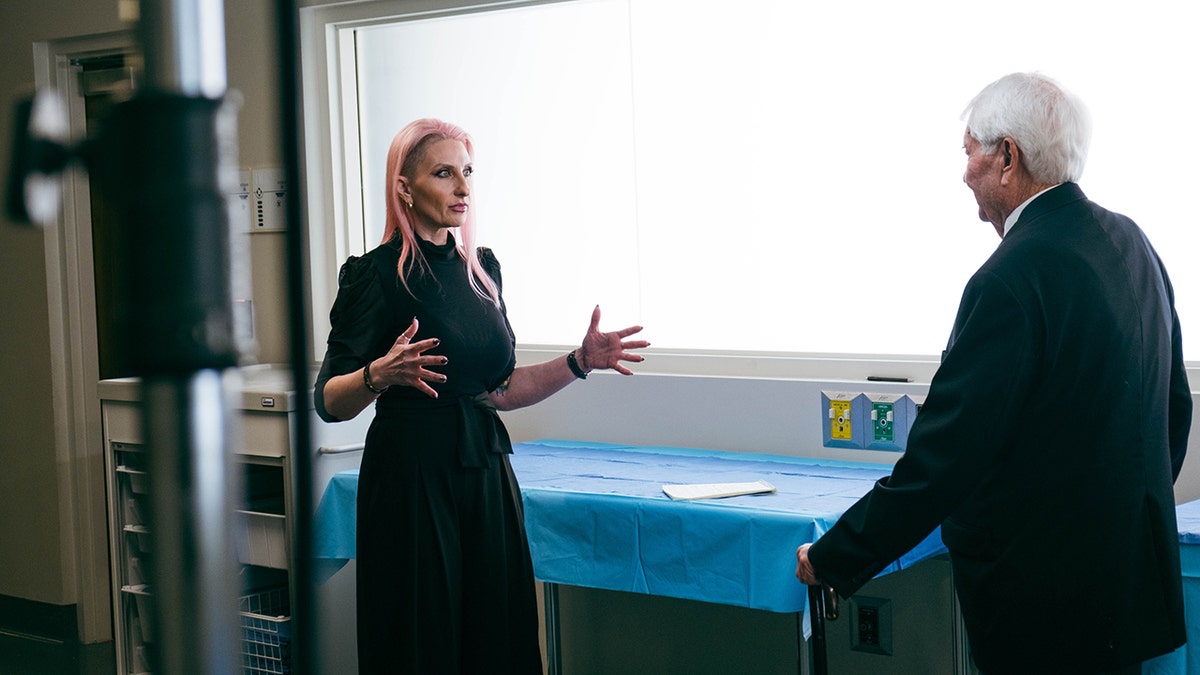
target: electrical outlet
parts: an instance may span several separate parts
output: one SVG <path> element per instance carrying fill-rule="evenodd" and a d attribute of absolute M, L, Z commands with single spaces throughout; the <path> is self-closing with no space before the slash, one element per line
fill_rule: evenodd
<path fill-rule="evenodd" d="M 856 627 L 856 641 L 859 646 L 878 649 L 880 640 L 879 611 L 878 607 L 864 606 L 859 606 Z"/>
<path fill-rule="evenodd" d="M 922 394 L 906 394 L 904 397 L 908 399 L 912 406 L 914 421 L 917 414 L 919 414 L 925 401 L 926 396 Z M 910 425 L 911 427 L 911 420 Z"/>
<path fill-rule="evenodd" d="M 893 654 L 892 640 L 892 618 L 891 601 L 887 599 L 855 596 L 850 599 L 851 633 L 851 650 L 889 656 Z"/>

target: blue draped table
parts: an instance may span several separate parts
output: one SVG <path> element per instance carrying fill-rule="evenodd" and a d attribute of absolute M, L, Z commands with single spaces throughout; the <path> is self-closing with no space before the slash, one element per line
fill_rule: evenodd
<path fill-rule="evenodd" d="M 1200 675 L 1200 499 L 1177 506 L 1176 511 L 1179 536 L 1185 607 L 1187 643 L 1173 653 L 1148 661 L 1143 667 L 1143 675 Z"/>
<path fill-rule="evenodd" d="M 544 582 L 690 599 L 779 612 L 803 612 L 807 602 L 805 589 L 794 577 L 796 546 L 814 541 L 881 477 L 891 473 L 889 465 L 677 448 L 546 440 L 515 444 L 511 462 L 522 488 L 527 530 L 536 577 Z M 357 470 L 336 474 L 327 488 L 315 518 L 317 557 L 342 563 L 354 557 Z M 673 501 L 661 491 L 664 484 L 750 482 L 762 479 L 777 487 L 776 493 L 694 501 Z M 946 551 L 937 531 L 883 572 L 890 573 Z"/>
<path fill-rule="evenodd" d="M 798 544 L 814 541 L 881 477 L 890 474 L 890 465 L 690 449 L 544 440 L 516 445 L 511 460 L 522 489 L 527 530 L 537 579 L 544 582 L 683 598 L 779 612 L 805 612 L 806 591 L 794 578 L 794 553 Z M 1144 665 L 1143 674 L 1200 675 L 1200 504 L 1200 500 L 1177 506 L 1177 513 L 1188 630 L 1188 645 Z M 337 473 L 327 487 L 315 517 L 316 554 L 330 574 L 355 556 L 355 506 L 358 471 Z M 762 479 L 777 487 L 777 493 L 698 501 L 673 501 L 662 492 L 663 484 L 750 482 Z M 887 574 L 946 551 L 937 532 L 882 572 Z"/>

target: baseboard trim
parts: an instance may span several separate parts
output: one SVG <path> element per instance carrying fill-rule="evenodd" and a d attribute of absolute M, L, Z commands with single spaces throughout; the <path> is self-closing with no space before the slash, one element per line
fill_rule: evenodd
<path fill-rule="evenodd" d="M 0 632 L 11 635 L 51 642 L 78 643 L 77 605 L 56 605 L 10 596 L 0 595 Z"/>

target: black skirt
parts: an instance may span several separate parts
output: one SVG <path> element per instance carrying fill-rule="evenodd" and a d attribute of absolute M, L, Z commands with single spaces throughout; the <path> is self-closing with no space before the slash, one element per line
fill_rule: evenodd
<path fill-rule="evenodd" d="M 535 589 L 519 488 L 504 449 L 512 451 L 496 413 L 467 403 L 448 402 L 414 409 L 380 407 L 368 433 L 360 471 L 357 512 L 357 626 L 360 673 L 539 675 L 542 671 Z M 479 444 L 481 435 L 472 430 L 497 425 L 503 438 L 495 442 L 495 428 L 486 433 L 488 448 L 464 447 Z"/>

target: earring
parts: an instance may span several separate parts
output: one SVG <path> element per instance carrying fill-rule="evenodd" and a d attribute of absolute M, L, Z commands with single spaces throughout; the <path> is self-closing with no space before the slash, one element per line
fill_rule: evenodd
<path fill-rule="evenodd" d="M 411 198 L 409 199 L 408 199 L 406 203 L 407 207 L 411 209 L 413 206 L 413 202 Z"/>

